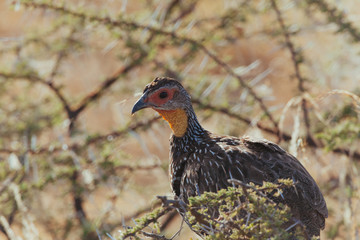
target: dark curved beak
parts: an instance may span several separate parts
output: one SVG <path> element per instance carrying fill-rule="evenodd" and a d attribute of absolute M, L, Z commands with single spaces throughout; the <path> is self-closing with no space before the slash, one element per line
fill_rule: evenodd
<path fill-rule="evenodd" d="M 133 105 L 132 114 L 133 114 L 138 111 L 145 108 L 149 107 L 149 104 L 145 102 L 145 99 L 148 97 L 144 94 L 143 94 L 140 99 L 136 102 L 134 106 Z"/>

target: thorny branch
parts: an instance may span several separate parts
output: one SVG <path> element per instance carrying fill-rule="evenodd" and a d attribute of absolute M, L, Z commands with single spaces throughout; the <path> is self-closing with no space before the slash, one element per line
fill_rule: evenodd
<path fill-rule="evenodd" d="M 198 105 L 203 109 L 207 109 L 216 112 L 220 112 L 230 117 L 241 121 L 247 124 L 252 125 L 253 125 L 253 123 L 252 119 L 244 117 L 244 116 L 231 112 L 229 109 L 221 107 L 214 106 L 208 103 L 204 103 L 198 99 L 192 99 L 192 102 Z M 332 150 L 332 152 L 337 153 L 344 154 L 355 159 L 359 161 L 360 159 L 360 152 L 356 151 L 351 151 L 347 149 L 341 148 L 336 148 Z M 256 122 L 256 127 L 257 127 L 267 133 L 277 136 L 277 133 L 275 129 L 271 128 L 268 127 L 260 122 Z M 291 136 L 285 133 L 281 132 L 281 139 L 287 141 L 291 140 Z M 321 143 L 317 144 L 307 139 L 307 142 L 308 146 L 315 147 L 322 147 Z"/>
<path fill-rule="evenodd" d="M 74 208 L 76 215 L 76 217 L 81 225 L 85 226 L 88 222 L 87 217 L 87 215 L 84 209 L 83 205 L 84 199 L 83 201 L 83 196 L 81 192 L 81 188 L 78 183 L 79 172 L 76 170 L 75 170 L 71 178 L 72 183 L 73 187 L 72 191 L 73 195 Z"/>
<path fill-rule="evenodd" d="M 78 144 L 74 144 L 67 147 L 69 149 L 76 151 L 85 147 L 91 144 L 95 144 L 102 141 L 112 141 L 123 136 L 131 131 L 136 131 L 142 128 L 149 129 L 151 125 L 158 121 L 162 116 L 157 116 L 145 121 L 139 122 L 131 126 L 124 127 L 124 129 L 119 131 L 112 132 L 105 135 L 93 137 L 88 139 L 84 145 Z M 208 103 L 204 103 L 198 99 L 193 98 L 192 101 L 193 103 L 198 105 L 201 109 L 208 110 L 221 113 L 250 125 L 253 125 L 253 121 L 249 118 L 247 118 L 239 114 L 231 112 L 229 109 L 221 107 L 214 106 Z M 53 148 L 49 146 L 44 147 L 40 147 L 36 149 L 28 149 L 27 153 L 33 154 L 56 153 L 54 152 L 64 151 L 62 146 Z M 336 148 L 332 150 L 335 154 L 336 153 L 344 154 L 357 160 L 360 160 L 360 152 L 356 151 L 351 151 L 347 149 L 340 148 Z M 257 127 L 267 133 L 277 136 L 276 130 L 268 127 L 260 122 L 256 122 L 256 127 Z M 288 141 L 291 139 L 291 136 L 287 134 L 282 132 L 281 137 L 283 140 Z M 0 152 L 7 153 L 9 154 L 17 151 L 9 149 L 0 149 Z M 308 145 L 312 147 L 319 147 L 318 145 L 314 145 L 311 141 L 308 141 Z"/>
<path fill-rule="evenodd" d="M 302 76 L 300 70 L 300 64 L 302 61 L 301 57 L 295 47 L 292 41 L 291 40 L 290 34 L 285 24 L 281 13 L 277 4 L 276 0 L 271 0 L 272 6 L 275 12 L 276 12 L 277 20 L 278 21 L 285 39 L 285 41 L 286 45 L 289 50 L 294 67 L 295 71 L 295 75 L 298 80 L 298 88 L 300 91 L 302 93 L 306 91 L 304 86 L 304 82 L 305 80 Z"/>
<path fill-rule="evenodd" d="M 152 239 L 159 240 L 172 240 L 170 239 L 165 237 L 165 236 L 157 234 L 145 232 L 146 231 L 141 231 L 141 232 L 144 236 L 149 237 Z"/>
<path fill-rule="evenodd" d="M 111 141 L 121 137 L 128 133 L 132 131 L 137 131 L 142 128 L 147 129 L 149 129 L 153 123 L 154 123 L 161 118 L 160 116 L 156 116 L 146 121 L 138 122 L 132 125 L 124 127 L 124 129 L 119 131 L 115 131 L 106 135 L 93 137 L 88 139 L 87 142 L 82 145 L 78 144 L 74 144 L 66 147 L 66 149 L 77 151 L 92 144 L 95 144 L 99 142 L 107 140 L 107 141 Z M 64 146 L 55 147 L 47 146 L 45 147 L 40 147 L 36 149 L 27 149 L 27 153 L 33 154 L 34 155 L 48 153 L 53 153 L 60 152 L 64 151 Z M 8 153 L 8 154 L 16 152 L 16 153 L 20 154 L 22 153 L 9 149 L 0 149 L 0 152 L 4 153 Z"/>
<path fill-rule="evenodd" d="M 93 102 L 102 96 L 108 88 L 109 89 L 121 76 L 125 75 L 133 69 L 141 64 L 142 60 L 147 56 L 143 53 L 133 59 L 130 63 L 116 71 L 115 74 L 104 81 L 99 88 L 92 93 L 87 96 L 82 100 L 80 104 L 76 109 L 71 111 L 69 118 L 71 121 L 69 128 L 71 130 L 76 119 L 81 112 L 92 102 Z"/>
<path fill-rule="evenodd" d="M 54 85 L 53 79 L 56 75 L 61 62 L 65 56 L 65 52 L 61 51 L 58 54 L 53 68 L 47 81 L 39 77 L 37 74 L 29 73 L 23 75 L 0 73 L 0 77 L 18 79 L 23 79 L 43 84 L 50 88 L 55 94 L 62 104 L 65 111 L 66 111 L 68 119 L 70 120 L 69 129 L 69 133 L 71 133 L 75 122 L 80 113 L 92 102 L 95 101 L 104 94 L 104 92 L 112 86 L 119 78 L 121 76 L 128 73 L 130 71 L 135 67 L 140 65 L 142 61 L 147 55 L 145 51 L 140 51 L 140 54 L 137 56 L 135 55 L 131 62 L 119 70 L 111 77 L 105 80 L 99 88 L 95 91 L 86 97 L 81 101 L 79 106 L 73 110 L 72 106 L 61 92 L 60 87 Z M 83 205 L 84 201 L 83 199 L 83 195 L 80 189 L 78 181 L 78 172 L 79 171 L 75 170 L 71 178 L 73 187 L 73 203 L 77 218 L 84 229 L 87 227 L 88 223 L 87 215 Z M 128 168 L 128 170 L 134 170 L 134 168 Z"/>
<path fill-rule="evenodd" d="M 265 104 L 262 98 L 258 96 L 255 92 L 246 82 L 240 75 L 236 74 L 232 68 L 222 60 L 214 53 L 207 48 L 202 42 L 188 37 L 182 36 L 173 31 L 169 31 L 165 30 L 155 27 L 147 25 L 143 25 L 135 22 L 129 21 L 123 19 L 119 20 L 114 20 L 109 17 L 104 17 L 104 18 L 92 15 L 88 15 L 81 12 L 77 12 L 61 6 L 56 6 L 51 4 L 45 3 L 40 3 L 24 1 L 23 4 L 28 7 L 41 8 L 45 9 L 49 9 L 65 14 L 67 14 L 94 22 L 102 23 L 103 24 L 114 27 L 121 27 L 133 29 L 145 29 L 155 34 L 163 35 L 168 36 L 174 39 L 189 43 L 192 45 L 197 47 L 201 50 L 213 60 L 221 67 L 230 75 L 238 80 L 242 87 L 246 88 L 249 92 L 259 104 L 261 108 L 272 123 L 278 133 L 278 123 L 277 123 Z"/>
<path fill-rule="evenodd" d="M 346 17 L 344 13 L 339 10 L 335 7 L 330 6 L 325 0 L 305 0 L 308 4 L 317 6 L 323 13 L 327 15 L 329 23 L 330 22 L 332 22 L 338 25 L 339 29 L 337 30 L 340 32 L 346 32 L 352 37 L 354 41 L 359 42 L 360 42 L 360 30 L 355 27 L 353 23 L 346 19 Z"/>
<path fill-rule="evenodd" d="M 156 116 L 146 121 L 139 122 L 133 125 L 125 127 L 123 130 L 117 131 L 107 134 L 103 136 L 99 136 L 91 138 L 87 141 L 86 145 L 90 144 L 94 144 L 101 141 L 106 140 L 118 138 L 131 131 L 136 131 L 139 129 L 144 128 L 148 129 L 156 122 L 160 119 L 161 119 L 161 116 Z"/>
<path fill-rule="evenodd" d="M 132 236 L 135 236 L 136 233 L 140 231 L 146 227 L 151 223 L 157 222 L 159 218 L 166 214 L 167 213 L 172 210 L 171 208 L 167 207 L 163 207 L 159 209 L 158 209 L 152 214 L 145 218 L 146 219 L 137 225 L 135 227 L 126 229 L 121 235 L 121 239 L 125 239 Z"/>
<path fill-rule="evenodd" d="M 42 2 L 22 1 L 24 6 L 45 9 L 51 9 L 62 14 L 68 14 L 92 22 L 96 22 L 113 28 L 117 27 L 132 31 L 139 29 L 150 31 L 151 35 L 146 44 L 158 35 L 166 36 L 173 40 L 187 43 L 201 51 L 240 83 L 242 87 L 248 90 L 272 123 L 273 127 L 269 127 L 262 122 L 253 123 L 252 119 L 233 112 L 226 108 L 214 106 L 196 99 L 192 101 L 201 108 L 221 113 L 250 125 L 254 125 L 263 131 L 286 140 L 292 139 L 288 134 L 279 132 L 278 124 L 265 104 L 263 100 L 244 79 L 243 77 L 235 73 L 231 66 L 224 61 L 206 46 L 203 40 L 198 40 L 167 30 L 164 26 L 156 27 L 141 24 L 127 20 L 121 17 L 115 20 L 108 17 L 102 17 L 85 14 L 87 12 L 75 11 L 64 7 Z M 8 73 L 0 73 L 0 77 L 12 79 L 23 79 L 45 85 L 54 93 L 61 103 L 70 121 L 70 131 L 78 116 L 92 103 L 102 97 L 111 86 L 123 76 L 141 64 L 147 56 L 146 51 L 140 51 L 140 55 L 135 55 L 134 61 L 127 65 L 122 67 L 114 74 L 105 80 L 95 91 L 83 98 L 76 107 L 72 106 L 62 93 L 61 87 L 56 85 L 53 81 L 63 60 L 66 56 L 66 52 L 59 52 L 49 78 L 45 80 L 35 74 L 28 74 L 20 75 Z M 81 144 L 77 143 L 65 147 L 40 147 L 36 149 L 26 149 L 25 153 L 36 154 L 62 152 L 67 150 L 80 151 L 86 150 L 89 145 L 105 141 L 112 141 L 125 135 L 131 131 L 139 131 L 150 127 L 161 117 L 155 117 L 147 121 L 140 122 L 127 126 L 122 130 L 104 135 L 90 138 Z M 286 45 L 290 52 L 295 71 L 295 75 L 298 80 L 298 88 L 302 93 L 306 92 L 304 85 L 305 79 L 301 76 L 300 67 L 301 59 L 291 39 L 291 35 L 286 26 L 275 0 L 271 0 L 274 9 L 285 39 Z M 356 41 L 360 41 L 360 33 L 344 16 L 338 9 L 329 7 L 324 0 L 306 0 L 310 4 L 315 4 L 329 15 L 329 21 L 335 22 L 340 27 L 340 31 L 348 32 Z M 79 221 L 85 226 L 87 219 L 86 212 L 83 206 L 84 200 L 83 195 L 79 192 L 80 186 L 78 178 L 79 171 L 75 171 L 72 176 L 73 186 L 72 190 L 74 207 Z M 166 213 L 171 213 L 160 229 L 166 228 L 166 222 L 170 222 L 174 214 L 173 208 L 185 208 L 179 202 L 162 199 L 165 209 L 156 218 L 136 227 L 142 229 Z M 147 166 L 134 166 L 122 165 L 114 167 L 128 171 L 146 170 L 163 167 L 159 164 Z M 195 7 L 196 2 L 184 7 L 178 16 L 171 23 L 177 22 L 192 12 Z M 360 160 L 360 153 L 345 149 L 337 148 L 332 151 L 344 154 Z M 170 14 L 181 1 L 173 0 L 168 6 L 163 22 L 170 18 Z M 303 100 L 303 112 L 309 138 L 310 136 L 310 126 L 305 98 Z M 13 181 L 17 176 L 7 177 L 0 187 L 0 194 L 6 190 L 9 181 Z M 145 236 L 157 239 L 167 239 L 166 237 L 153 233 L 145 232 L 139 231 Z M 321 147 L 321 142 L 317 144 L 308 138 L 308 145 L 314 147 Z M 15 153 L 10 149 L 0 149 L 0 153 Z M 179 76 L 177 72 L 167 69 L 169 73 Z M 164 68 L 161 62 L 152 59 L 158 65 Z M 12 219 L 16 213 L 16 209 L 9 215 Z M 134 235 L 129 231 L 126 237 Z M 42 42 L 45 47 L 47 42 Z M 135 215 L 143 213 L 139 211 Z"/>
<path fill-rule="evenodd" d="M 234 118 L 243 122 L 249 125 L 253 125 L 253 121 L 249 118 L 247 118 L 239 114 L 234 113 L 232 112 L 227 108 L 214 106 L 208 103 L 205 103 L 199 99 L 193 98 L 192 101 L 193 103 L 198 105 L 201 109 L 214 111 L 215 112 L 219 112 L 224 114 L 232 118 Z M 260 122 L 256 122 L 256 126 L 260 129 L 268 133 L 275 135 L 277 135 L 277 133 L 275 129 L 267 127 Z M 291 138 L 290 136 L 285 134 L 286 133 L 282 133 L 282 138 L 286 140 L 290 140 Z"/>
<path fill-rule="evenodd" d="M 184 7 L 182 7 L 182 1 L 178 0 L 172 0 L 168 5 L 165 11 L 165 13 L 163 19 L 164 22 L 170 17 L 176 7 L 181 8 L 182 11 L 179 13 L 177 17 L 170 22 L 175 23 L 178 21 L 182 19 L 186 16 L 193 12 L 197 3 L 197 1 L 195 1 L 191 2 L 188 6 Z"/>
<path fill-rule="evenodd" d="M 304 85 L 305 80 L 301 73 L 300 69 L 300 65 L 302 61 L 302 57 L 299 52 L 295 48 L 294 44 L 291 40 L 290 34 L 285 24 L 281 13 L 277 4 L 276 0 L 271 0 L 271 3 L 277 17 L 277 20 L 281 28 L 283 36 L 284 36 L 286 45 L 291 55 L 292 62 L 294 66 L 295 74 L 295 76 L 298 81 L 298 88 L 302 95 L 306 92 Z M 315 142 L 311 136 L 310 126 L 310 122 L 308 112 L 306 99 L 304 98 L 303 97 L 301 104 L 306 129 L 307 139 L 310 140 L 311 144 L 316 145 L 316 143 Z"/>
<path fill-rule="evenodd" d="M 154 204 L 152 204 L 152 205 L 141 209 L 137 211 L 133 214 L 130 216 L 128 216 L 124 218 L 124 222 L 128 222 L 129 220 L 137 218 L 145 213 L 149 212 L 150 211 L 155 208 L 160 206 L 160 201 L 158 201 Z"/>
<path fill-rule="evenodd" d="M 48 84 L 52 84 L 53 81 L 55 76 L 58 74 L 58 71 L 63 60 L 64 60 L 68 53 L 65 51 L 59 51 L 56 57 L 55 63 L 48 79 L 47 80 Z M 75 32 L 75 31 L 74 27 L 67 38 L 68 39 L 70 39 Z"/>
<path fill-rule="evenodd" d="M 219 58 L 202 44 L 193 40 L 192 39 L 192 43 L 196 45 L 201 49 L 211 58 L 229 74 L 237 79 L 241 85 L 243 87 L 248 90 L 248 91 L 254 98 L 259 104 L 261 108 L 272 123 L 273 125 L 276 130 L 276 134 L 278 135 L 278 124 L 275 120 L 270 112 L 266 106 L 262 98 L 258 96 L 255 92 L 245 81 L 242 77 L 234 72 L 232 68 Z"/>
<path fill-rule="evenodd" d="M 67 116 L 70 121 L 69 130 L 71 131 L 74 123 L 79 115 L 90 103 L 95 101 L 104 94 L 106 90 L 110 88 L 120 77 L 126 74 L 134 68 L 137 67 L 145 56 L 142 54 L 133 60 L 132 62 L 115 72 L 115 74 L 104 81 L 99 88 L 92 93 L 87 96 L 83 99 L 78 107 L 73 110 L 73 108 L 65 97 L 61 92 L 60 86 L 56 86 L 52 80 L 47 81 L 34 74 L 19 75 L 15 73 L 6 73 L 0 72 L 0 77 L 11 79 L 21 79 L 28 80 L 31 82 L 39 83 L 45 85 L 51 89 L 55 94 L 62 104 L 63 107 L 67 114 Z M 59 58 L 60 59 L 61 54 L 60 53 Z"/>
<path fill-rule="evenodd" d="M 0 77 L 2 77 L 8 79 L 21 79 L 31 81 L 29 82 L 39 83 L 46 86 L 50 88 L 51 92 L 52 90 L 62 104 L 64 109 L 66 112 L 69 118 L 72 114 L 72 110 L 67 100 L 61 92 L 60 87 L 53 85 L 55 84 L 51 81 L 47 81 L 34 74 L 26 74 L 8 73 L 0 72 Z"/>
<path fill-rule="evenodd" d="M 246 189 L 250 189 L 254 191 L 259 195 L 267 199 L 269 202 L 273 203 L 275 202 L 271 199 L 265 194 L 264 195 L 264 191 L 268 190 L 272 190 L 277 189 L 277 190 L 282 189 L 289 188 L 290 186 L 283 184 L 279 184 L 278 186 L 274 187 L 256 187 L 248 184 L 242 181 L 235 179 L 229 179 L 228 182 L 230 183 L 234 183 L 234 184 L 242 187 L 244 191 L 245 195 L 246 193 Z"/>
<path fill-rule="evenodd" d="M 54 66 L 47 81 L 49 82 L 49 83 L 53 81 L 54 78 L 57 74 L 59 68 L 63 59 L 64 59 L 66 54 L 62 51 L 58 53 L 57 56 Z"/>
<path fill-rule="evenodd" d="M 158 168 L 162 166 L 161 164 L 155 164 L 147 166 L 136 165 L 138 166 L 122 165 L 115 167 L 117 169 L 125 169 L 131 172 L 135 171 L 144 170 L 148 170 L 146 171 Z"/>

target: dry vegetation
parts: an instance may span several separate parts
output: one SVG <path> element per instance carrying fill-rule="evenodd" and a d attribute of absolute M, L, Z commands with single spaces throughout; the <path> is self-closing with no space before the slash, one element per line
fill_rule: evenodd
<path fill-rule="evenodd" d="M 267 138 L 278 143 L 298 157 L 318 183 L 328 204 L 329 217 L 321 239 L 358 239 L 360 232 L 359 170 L 360 152 L 360 24 L 360 8 L 357 0 L 271 0 L 187 1 L 169 0 L 117 1 L 105 0 L 77 1 L 7 0 L 0 3 L 0 239 L 119 239 L 119 229 L 126 233 L 125 226 L 136 226 L 141 238 L 150 237 L 167 240 L 180 229 L 182 220 L 175 211 L 160 207 L 161 203 L 155 196 L 171 196 L 167 170 L 169 128 L 153 111 L 145 111 L 135 116 L 130 116 L 132 106 L 144 86 L 156 76 L 170 76 L 179 79 L 192 95 L 195 109 L 204 127 L 214 132 L 237 136 L 245 134 Z M 176 239 L 198 238 L 185 224 Z M 152 214 L 136 223 L 132 220 L 152 211 Z"/>

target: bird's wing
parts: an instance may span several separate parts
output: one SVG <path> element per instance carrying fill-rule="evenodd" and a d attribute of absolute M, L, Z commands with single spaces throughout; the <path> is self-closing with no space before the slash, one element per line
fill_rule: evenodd
<path fill-rule="evenodd" d="M 328 212 L 325 200 L 318 186 L 312 177 L 299 161 L 293 156 L 274 143 L 266 140 L 255 140 L 247 137 L 242 139 L 245 146 L 257 157 L 255 159 L 261 163 L 259 164 L 270 171 L 266 175 L 266 181 L 275 181 L 280 178 L 289 178 L 293 180 L 295 184 L 297 193 L 302 195 L 304 199 L 312 208 L 320 213 L 324 218 L 328 217 Z"/>
<path fill-rule="evenodd" d="M 216 162 L 221 163 L 224 169 L 220 175 L 222 174 L 228 178 L 233 178 L 248 182 L 253 182 L 260 185 L 265 181 L 274 182 L 276 183 L 278 179 L 291 179 L 295 182 L 296 189 L 290 189 L 288 197 L 284 196 L 286 203 L 296 201 L 293 196 L 299 197 L 298 194 L 301 195 L 302 204 L 308 204 L 312 209 L 317 211 L 324 218 L 328 217 L 328 212 L 324 198 L 315 181 L 299 161 L 276 144 L 266 140 L 253 139 L 248 137 L 240 138 L 213 135 L 211 139 L 215 139 L 217 143 L 205 158 L 209 160 L 203 165 L 210 165 L 207 162 L 216 161 L 212 165 L 217 165 Z M 222 188 L 226 187 L 230 185 L 227 181 L 220 180 L 219 183 L 222 184 Z M 208 167 L 211 173 L 211 166 L 202 166 L 205 172 Z"/>

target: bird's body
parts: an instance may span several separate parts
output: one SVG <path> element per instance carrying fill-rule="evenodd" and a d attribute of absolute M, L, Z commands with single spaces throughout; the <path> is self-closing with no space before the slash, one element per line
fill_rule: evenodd
<path fill-rule="evenodd" d="M 308 236 L 318 236 L 325 225 L 325 219 L 328 215 L 326 203 L 315 181 L 297 159 L 289 154 L 276 144 L 266 140 L 253 139 L 249 137 L 240 138 L 215 135 L 202 128 L 196 117 L 191 104 L 190 97 L 180 83 L 168 78 L 156 78 L 152 83 L 146 86 L 144 94 L 134 107 L 133 113 L 145 107 L 150 107 L 159 112 L 169 123 L 174 133 L 170 140 L 170 174 L 172 190 L 177 197 L 187 203 L 189 197 L 200 195 L 205 192 L 215 192 L 233 185 L 227 180 L 236 179 L 248 183 L 262 185 L 264 181 L 277 183 L 278 179 L 293 179 L 296 188 L 285 189 L 278 201 L 288 205 L 294 217 L 304 223 Z"/>

